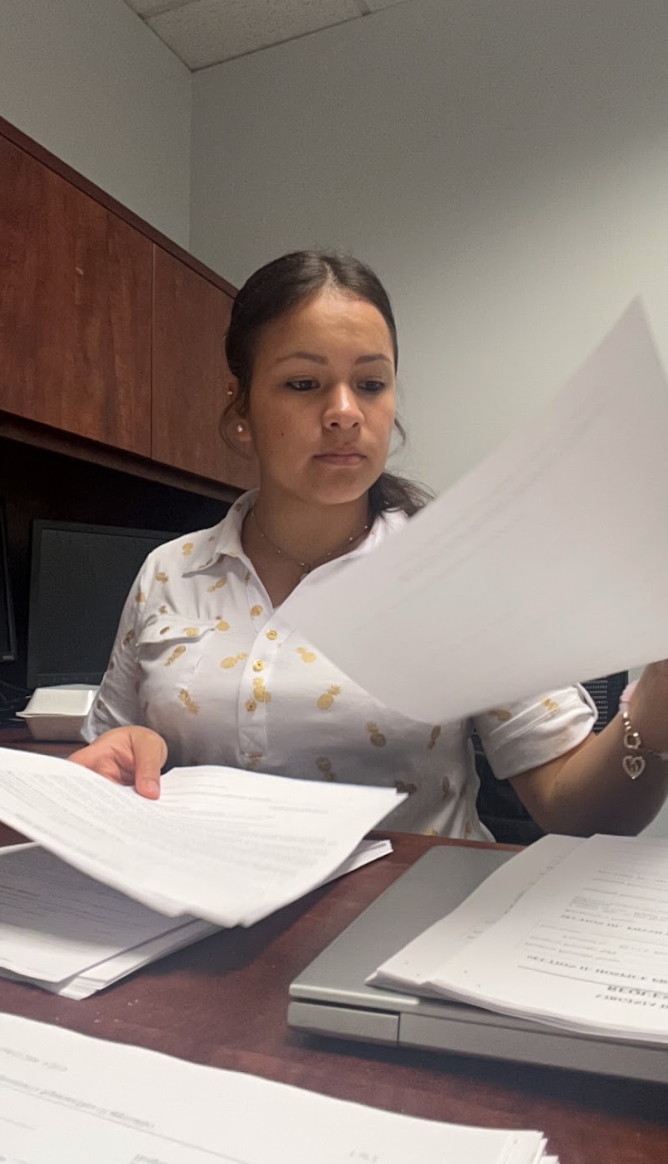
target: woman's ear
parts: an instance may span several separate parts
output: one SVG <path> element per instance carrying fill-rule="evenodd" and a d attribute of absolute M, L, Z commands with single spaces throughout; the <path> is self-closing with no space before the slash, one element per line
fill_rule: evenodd
<path fill-rule="evenodd" d="M 228 430 L 234 443 L 238 443 L 247 446 L 252 444 L 252 433 L 248 421 L 237 412 L 233 411 L 227 421 L 228 426 Z"/>
<path fill-rule="evenodd" d="M 225 403 L 219 425 L 219 432 L 226 444 L 241 455 L 247 458 L 252 454 L 252 435 L 248 421 L 241 409 L 244 400 L 239 393 L 237 380 L 231 380 L 226 384 Z"/>

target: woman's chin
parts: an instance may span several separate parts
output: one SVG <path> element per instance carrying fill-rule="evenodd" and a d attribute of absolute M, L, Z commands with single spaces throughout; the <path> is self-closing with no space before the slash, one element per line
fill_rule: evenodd
<path fill-rule="evenodd" d="M 328 507 L 353 504 L 366 495 L 370 486 L 366 483 L 356 486 L 351 483 L 347 488 L 315 490 L 310 491 L 307 495 L 310 502 L 319 506 Z"/>

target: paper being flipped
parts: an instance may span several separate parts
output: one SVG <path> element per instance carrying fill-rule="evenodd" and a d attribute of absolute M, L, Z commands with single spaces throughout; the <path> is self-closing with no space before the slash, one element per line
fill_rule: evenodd
<path fill-rule="evenodd" d="M 451 720 L 525 696 L 637 666 L 668 655 L 668 385 L 640 303 L 637 299 L 563 390 L 537 416 L 373 553 L 312 576 L 284 603 L 281 613 L 356 681 L 389 706 L 424 722 Z"/>

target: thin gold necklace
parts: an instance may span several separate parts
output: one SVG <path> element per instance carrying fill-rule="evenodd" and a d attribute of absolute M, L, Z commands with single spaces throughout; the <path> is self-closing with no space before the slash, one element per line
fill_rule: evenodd
<path fill-rule="evenodd" d="M 250 512 L 259 534 L 262 538 L 277 555 L 292 562 L 300 567 L 302 571 L 299 581 L 303 580 L 313 569 L 341 553 L 364 536 L 370 528 L 368 521 L 358 533 L 349 537 L 342 543 L 321 557 L 310 563 L 302 561 L 283 551 L 269 538 L 260 525 L 253 506 Z"/>

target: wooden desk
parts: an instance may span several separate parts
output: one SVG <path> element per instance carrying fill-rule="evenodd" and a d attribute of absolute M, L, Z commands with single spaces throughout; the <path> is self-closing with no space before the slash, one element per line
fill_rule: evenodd
<path fill-rule="evenodd" d="M 66 758 L 79 748 L 85 746 L 83 741 L 78 742 L 62 742 L 40 741 L 34 740 L 27 729 L 23 727 L 0 728 L 0 747 L 40 753 L 58 757 Z"/>
<path fill-rule="evenodd" d="M 88 1034 L 145 1046 L 190 1060 L 246 1072 L 416 1116 L 484 1126 L 540 1129 L 547 1134 L 551 1151 L 560 1154 L 562 1164 L 656 1164 L 668 1160 L 668 1089 L 660 1086 L 434 1053 L 408 1051 L 306 1036 L 285 1026 L 289 983 L 347 924 L 433 843 L 454 843 L 396 834 L 394 854 L 312 894 L 248 930 L 226 931 L 168 957 L 87 1000 L 74 1003 L 26 985 L 0 981 L 0 1010 L 62 1025 Z M 0 845 L 10 840 L 9 830 L 0 827 Z"/>

